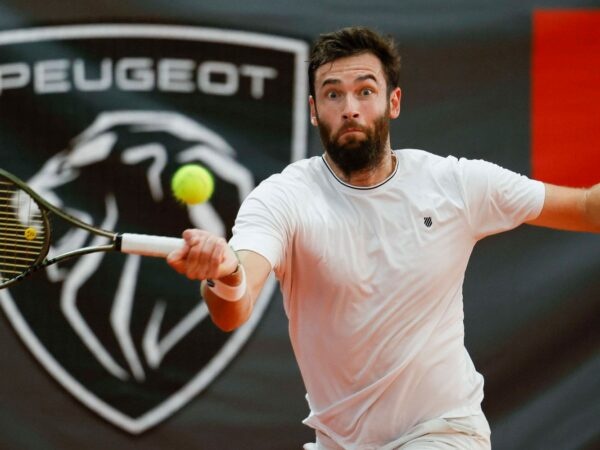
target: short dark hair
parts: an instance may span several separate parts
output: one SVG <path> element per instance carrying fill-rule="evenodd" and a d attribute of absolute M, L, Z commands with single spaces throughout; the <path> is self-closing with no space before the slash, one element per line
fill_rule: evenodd
<path fill-rule="evenodd" d="M 390 36 L 384 36 L 366 27 L 348 27 L 329 33 L 321 34 L 315 42 L 311 51 L 308 69 L 309 87 L 310 94 L 315 98 L 315 74 L 318 68 L 325 64 L 330 63 L 341 58 L 367 53 L 371 53 L 380 60 L 385 73 L 388 94 L 399 85 L 400 63 L 400 57 L 394 41 Z"/>

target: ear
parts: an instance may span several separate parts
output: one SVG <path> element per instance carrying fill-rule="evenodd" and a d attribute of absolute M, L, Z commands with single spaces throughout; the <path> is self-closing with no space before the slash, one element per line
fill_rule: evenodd
<path fill-rule="evenodd" d="M 398 87 L 392 91 L 389 101 L 390 111 L 390 119 L 396 119 L 400 114 L 401 93 L 401 89 Z"/>
<path fill-rule="evenodd" d="M 314 126 L 318 126 L 318 119 L 315 102 L 312 96 L 309 96 L 310 117 L 311 124 Z"/>

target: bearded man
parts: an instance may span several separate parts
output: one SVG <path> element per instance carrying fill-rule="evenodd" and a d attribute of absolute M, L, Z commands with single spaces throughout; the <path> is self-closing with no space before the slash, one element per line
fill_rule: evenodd
<path fill-rule="evenodd" d="M 306 387 L 310 413 L 303 423 L 315 429 L 316 443 L 304 447 L 322 450 L 353 449 L 490 449 L 490 429 L 481 408 L 483 381 L 464 346 L 462 285 L 469 257 L 478 239 L 525 223 L 578 231 L 600 232 L 600 184 L 588 189 L 574 189 L 541 183 L 487 162 L 437 156 L 417 149 L 391 150 L 388 122 L 399 117 L 401 94 L 398 84 L 400 59 L 392 41 L 368 29 L 355 26 L 320 36 L 311 53 L 309 68 L 311 123 L 318 128 L 325 151 L 323 155 L 299 161 L 261 183 L 242 204 L 229 243 L 200 229 L 184 231 L 185 246 L 167 258 L 174 269 L 192 279 L 203 280 L 202 292 L 216 326 L 229 331 L 245 323 L 271 270 L 280 281 L 293 349 Z"/>

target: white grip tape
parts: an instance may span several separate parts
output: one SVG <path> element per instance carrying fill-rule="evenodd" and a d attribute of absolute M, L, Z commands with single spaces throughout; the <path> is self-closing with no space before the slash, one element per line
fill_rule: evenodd
<path fill-rule="evenodd" d="M 247 284 L 245 271 L 243 265 L 239 264 L 238 269 L 240 272 L 241 282 L 236 286 L 230 286 L 218 280 L 211 280 L 207 282 L 207 288 L 219 297 L 224 300 L 232 302 L 235 302 L 241 299 L 245 295 Z"/>
<path fill-rule="evenodd" d="M 181 248 L 184 244 L 183 239 L 179 238 L 167 237 L 139 234 L 125 233 L 121 235 L 121 245 L 120 252 L 145 256 L 165 257 L 174 250 Z"/>

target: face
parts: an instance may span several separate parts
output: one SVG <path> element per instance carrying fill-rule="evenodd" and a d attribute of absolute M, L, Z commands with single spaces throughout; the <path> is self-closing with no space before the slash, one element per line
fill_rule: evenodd
<path fill-rule="evenodd" d="M 325 151 L 333 161 L 346 175 L 376 167 L 390 149 L 389 136 L 389 120 L 398 117 L 400 109 L 400 88 L 395 88 L 388 97 L 385 75 L 379 59 L 370 52 L 358 55 L 339 59 L 318 68 L 315 74 L 315 98 L 309 98 L 312 125 L 318 126 Z"/>

